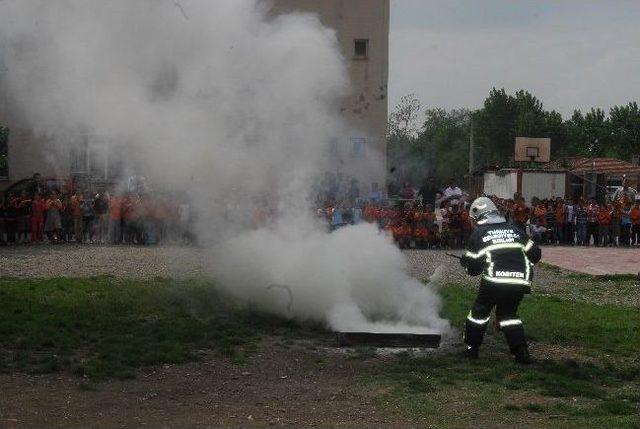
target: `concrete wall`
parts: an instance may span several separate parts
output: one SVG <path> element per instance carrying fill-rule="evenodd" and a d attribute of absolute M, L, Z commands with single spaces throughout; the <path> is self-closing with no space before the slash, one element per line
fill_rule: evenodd
<path fill-rule="evenodd" d="M 364 191 L 368 191 L 371 182 L 378 182 L 382 188 L 386 178 L 386 128 L 388 112 L 387 87 L 388 80 L 389 36 L 389 0 L 275 0 L 272 13 L 277 14 L 292 12 L 308 12 L 316 14 L 324 25 L 334 29 L 343 55 L 348 65 L 351 87 L 336 107 L 344 117 L 352 129 L 348 135 L 336 136 L 341 163 L 336 161 L 336 171 L 360 178 Z M 354 46 L 356 39 L 368 39 L 368 53 L 366 58 L 355 58 Z M 360 155 L 352 155 L 353 138 L 365 137 L 364 153 Z"/>

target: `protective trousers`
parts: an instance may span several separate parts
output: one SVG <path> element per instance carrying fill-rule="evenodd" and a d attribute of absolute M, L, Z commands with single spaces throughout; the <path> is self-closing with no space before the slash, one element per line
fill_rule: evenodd
<path fill-rule="evenodd" d="M 492 284 L 482 280 L 478 295 L 468 316 L 465 324 L 464 341 L 466 345 L 478 348 L 481 344 L 490 318 L 490 314 L 494 306 L 496 307 L 496 318 L 500 329 L 504 334 L 512 354 L 521 346 L 527 344 L 521 319 L 517 315 L 518 307 L 524 295 L 523 286 L 507 284 Z"/>

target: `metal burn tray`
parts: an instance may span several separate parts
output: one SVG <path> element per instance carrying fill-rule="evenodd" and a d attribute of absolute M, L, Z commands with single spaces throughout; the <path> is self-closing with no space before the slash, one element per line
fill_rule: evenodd
<path fill-rule="evenodd" d="M 441 335 L 437 334 L 419 334 L 397 333 L 383 333 L 361 332 L 337 332 L 337 340 L 340 347 L 362 346 L 377 347 L 408 348 L 439 348 L 441 341 Z"/>

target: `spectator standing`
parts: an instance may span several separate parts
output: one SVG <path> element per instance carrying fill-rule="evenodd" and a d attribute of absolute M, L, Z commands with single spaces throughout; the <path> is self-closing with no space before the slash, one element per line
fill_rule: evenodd
<path fill-rule="evenodd" d="M 618 204 L 614 205 L 610 205 L 612 214 L 611 219 L 611 230 L 610 235 L 612 244 L 618 247 L 621 243 L 621 233 L 622 213 L 622 209 Z"/>
<path fill-rule="evenodd" d="M 121 205 L 122 201 L 120 197 L 114 194 L 109 196 L 109 225 L 108 230 L 109 242 L 112 244 L 122 244 L 122 233 L 121 224 L 122 220 L 121 211 Z"/>
<path fill-rule="evenodd" d="M 631 238 L 634 245 L 640 245 L 640 201 L 635 201 L 635 204 L 630 213 L 632 224 Z"/>
<path fill-rule="evenodd" d="M 382 193 L 377 182 L 373 182 L 372 184 L 372 188 L 369 196 L 369 200 L 373 203 L 376 204 L 380 204 L 383 198 Z"/>
<path fill-rule="evenodd" d="M 17 216 L 16 220 L 17 226 L 18 242 L 23 243 L 29 243 L 30 225 L 30 220 L 32 199 L 28 196 L 26 191 L 22 191 L 21 195 L 18 201 L 17 208 Z"/>
<path fill-rule="evenodd" d="M 577 245 L 588 245 L 587 238 L 587 211 L 584 204 L 581 200 L 577 205 L 575 212 L 576 242 Z"/>
<path fill-rule="evenodd" d="M 11 193 L 5 202 L 4 222 L 6 237 L 6 242 L 9 244 L 14 244 L 16 241 L 16 221 L 18 209 L 17 206 L 18 205 L 17 196 Z"/>
<path fill-rule="evenodd" d="M 95 238 L 98 243 L 104 243 L 107 237 L 108 215 L 108 200 L 103 192 L 99 192 L 95 197 L 94 202 L 94 224 Z"/>
<path fill-rule="evenodd" d="M 71 241 L 74 234 L 74 228 L 73 207 L 71 203 L 72 195 L 64 192 L 61 198 L 64 208 L 61 214 L 63 230 L 62 237 L 63 241 L 67 242 Z"/>
<path fill-rule="evenodd" d="M 403 188 L 401 192 L 401 197 L 406 200 L 413 200 L 415 196 L 415 192 L 413 188 L 410 184 L 409 182 L 405 182 Z"/>
<path fill-rule="evenodd" d="M 71 214 L 73 222 L 73 231 L 74 241 L 77 243 L 81 243 L 83 240 L 83 220 L 82 197 L 75 191 L 70 198 Z"/>
<path fill-rule="evenodd" d="M 512 211 L 513 220 L 516 226 L 522 230 L 526 230 L 526 224 L 528 219 L 527 210 L 524 198 L 520 197 L 513 202 Z"/>
<path fill-rule="evenodd" d="M 555 208 L 553 202 L 548 202 L 545 216 L 547 231 L 546 230 L 547 244 L 556 244 L 556 213 Z"/>
<path fill-rule="evenodd" d="M 592 237 L 593 237 L 594 246 L 597 246 L 599 242 L 598 231 L 598 217 L 599 207 L 597 203 L 592 199 L 587 206 L 587 230 L 586 245 L 590 244 Z"/>
<path fill-rule="evenodd" d="M 125 243 L 130 244 L 134 244 L 136 241 L 136 234 L 137 236 L 135 221 L 135 215 L 136 211 L 135 202 L 133 195 L 129 194 L 122 199 L 121 206 L 121 214 L 123 222 L 124 228 L 123 230 Z"/>
<path fill-rule="evenodd" d="M 61 240 L 62 224 L 61 214 L 64 208 L 57 191 L 54 191 L 46 203 L 46 216 L 44 232 L 47 233 L 49 239 L 52 243 L 56 243 Z"/>
<path fill-rule="evenodd" d="M 463 193 L 461 189 L 458 187 L 453 179 L 450 180 L 450 185 L 446 188 L 443 191 L 443 199 L 448 202 L 449 201 L 456 199 L 460 199 L 463 197 Z"/>
<path fill-rule="evenodd" d="M 600 245 L 604 247 L 611 245 L 610 227 L 611 223 L 612 213 L 610 209 L 606 205 L 601 205 L 598 212 L 598 228 L 599 242 L 595 245 Z"/>
<path fill-rule="evenodd" d="M 631 233 L 632 227 L 631 208 L 629 204 L 626 204 L 622 210 L 621 225 L 621 239 L 622 243 L 626 246 L 631 246 Z"/>
<path fill-rule="evenodd" d="M 626 177 L 623 181 L 622 187 L 617 190 L 613 196 L 613 200 L 625 205 L 628 204 L 630 205 L 635 203 L 637 192 L 632 188 L 630 188 L 626 182 Z"/>
<path fill-rule="evenodd" d="M 566 225 L 567 221 L 566 212 L 566 206 L 564 202 L 561 198 L 557 198 L 555 207 L 556 229 L 556 239 L 559 244 L 566 244 L 567 241 L 566 236 Z"/>
<path fill-rule="evenodd" d="M 435 183 L 435 180 L 433 176 L 429 176 L 422 187 L 419 189 L 418 196 L 422 198 L 422 202 L 424 206 L 428 205 L 435 206 L 436 197 L 439 191 Z"/>
<path fill-rule="evenodd" d="M 529 224 L 529 234 L 534 242 L 537 244 L 543 243 L 545 236 L 547 232 L 547 227 L 543 226 L 540 218 L 537 218 L 534 222 Z"/>
<path fill-rule="evenodd" d="M 40 194 L 36 193 L 33 200 L 31 207 L 31 238 L 32 242 L 39 243 L 43 241 L 44 224 L 46 208 L 46 205 Z"/>
<path fill-rule="evenodd" d="M 532 216 L 534 224 L 538 224 L 546 228 L 546 217 L 547 211 L 544 203 L 540 201 L 536 201 L 533 211 L 533 215 Z"/>
<path fill-rule="evenodd" d="M 576 243 L 575 236 L 576 210 L 576 206 L 575 202 L 570 200 L 566 207 L 566 212 L 565 217 L 566 221 L 565 226 L 565 240 L 566 244 L 570 245 L 574 245 Z"/>
<path fill-rule="evenodd" d="M 82 241 L 88 243 L 93 243 L 94 235 L 94 200 L 87 193 L 83 199 L 81 199 L 82 217 Z"/>
<path fill-rule="evenodd" d="M 157 227 L 156 228 L 158 236 L 157 239 L 159 243 L 163 243 L 167 237 L 167 232 L 169 217 L 169 213 L 168 202 L 163 198 L 156 201 L 156 209 L 155 211 Z M 264 207 L 265 217 L 265 224 L 269 219 L 268 202 L 265 200 L 263 203 Z"/>

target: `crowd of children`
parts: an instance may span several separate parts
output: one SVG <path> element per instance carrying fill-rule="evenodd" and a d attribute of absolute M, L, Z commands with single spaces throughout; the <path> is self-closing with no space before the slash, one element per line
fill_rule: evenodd
<path fill-rule="evenodd" d="M 515 223 L 528 230 L 533 239 L 539 243 L 544 244 L 611 246 L 625 246 L 640 245 L 640 201 L 614 201 L 606 203 L 599 203 L 594 200 L 584 201 L 580 199 L 566 201 L 561 198 L 546 200 L 541 200 L 534 198 L 530 206 L 526 205 L 523 198 L 517 196 L 513 199 L 505 200 L 496 199 L 497 206 Z"/>
<path fill-rule="evenodd" d="M 61 243 L 65 242 L 115 244 L 153 244 L 165 242 L 186 243 L 191 241 L 190 227 L 191 222 L 188 204 L 171 199 L 136 193 L 110 194 L 104 191 L 93 194 L 86 192 L 61 192 L 55 189 L 30 194 L 25 190 L 18 194 L 0 195 L 0 245 L 36 243 Z"/>
<path fill-rule="evenodd" d="M 191 232 L 193 220 L 189 204 L 177 198 L 153 196 L 150 192 L 96 193 L 69 191 L 61 192 L 57 189 L 37 188 L 7 195 L 0 194 L 0 245 L 67 242 L 124 244 L 189 243 L 194 240 Z M 437 188 L 430 177 L 422 188 L 416 189 L 406 182 L 391 199 L 384 196 L 375 184 L 367 196 L 362 196 L 355 179 L 341 192 L 327 178 L 316 189 L 317 214 L 330 232 L 347 225 L 369 222 L 388 232 L 400 248 L 462 248 L 474 228 L 468 210 L 471 198 L 451 181 L 446 188 Z M 593 200 L 533 199 L 530 205 L 517 193 L 512 199 L 492 198 L 505 217 L 522 228 L 538 243 L 551 245 L 640 246 L 640 201 L 621 200 L 601 205 Z M 268 216 L 266 203 L 257 205 L 258 209 L 253 214 L 258 220 Z"/>
<path fill-rule="evenodd" d="M 318 215 L 327 225 L 331 231 L 347 225 L 367 222 L 377 225 L 380 229 L 388 232 L 400 248 L 459 248 L 464 246 L 473 228 L 469 214 L 462 203 L 455 202 L 436 209 L 430 204 L 424 204 L 419 200 L 409 202 L 404 200 L 396 200 L 358 202 L 354 207 L 334 207 L 330 205 L 324 209 L 318 209 Z"/>
<path fill-rule="evenodd" d="M 391 234 L 400 248 L 459 248 L 464 246 L 473 228 L 468 209 L 471 198 L 454 185 L 431 192 L 419 191 L 405 183 L 398 197 L 391 199 L 374 198 L 349 200 L 345 199 L 340 204 L 326 203 L 324 208 L 318 209 L 318 215 L 332 231 L 343 226 L 363 222 L 373 223 Z M 531 204 L 526 204 L 524 198 L 517 194 L 511 199 L 492 198 L 504 216 L 528 233 L 537 243 L 551 245 L 616 246 L 640 246 L 640 201 L 615 201 L 601 205 L 594 200 L 537 199 L 533 197 Z"/>

